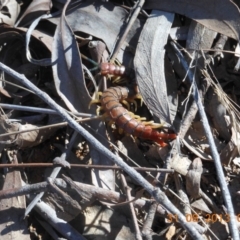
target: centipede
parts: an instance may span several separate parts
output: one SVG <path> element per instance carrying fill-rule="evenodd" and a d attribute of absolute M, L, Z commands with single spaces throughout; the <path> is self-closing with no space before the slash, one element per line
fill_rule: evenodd
<path fill-rule="evenodd" d="M 163 147 L 167 146 L 166 141 L 172 140 L 176 138 L 176 134 L 172 133 L 163 133 L 154 129 L 150 125 L 146 125 L 141 121 L 131 116 L 128 110 L 124 108 L 120 102 L 126 99 L 133 97 L 136 92 L 136 88 L 131 88 L 119 86 L 111 87 L 107 89 L 103 92 L 100 100 L 102 108 L 111 120 L 115 122 L 118 127 L 122 128 L 124 132 L 140 138 L 145 139 L 151 140 L 157 143 Z"/>

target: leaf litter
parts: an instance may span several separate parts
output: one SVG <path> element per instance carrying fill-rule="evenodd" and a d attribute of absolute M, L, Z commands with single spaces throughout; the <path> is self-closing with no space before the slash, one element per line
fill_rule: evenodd
<path fill-rule="evenodd" d="M 186 1 L 159 1 L 152 0 L 131 2 L 105 1 L 46 1 L 32 0 L 22 1 L 1 1 L 0 52 L 1 85 L 0 90 L 1 99 L 0 138 L 1 160 L 1 187 L 0 195 L 2 216 L 0 225 L 2 239 L 127 239 L 239 239 L 238 229 L 240 225 L 239 182 L 240 173 L 239 154 L 239 72 L 238 68 L 239 14 L 238 2 L 222 0 L 208 2 L 204 0 L 193 3 Z M 108 115 L 101 110 L 100 101 L 103 92 L 110 88 L 116 89 L 128 88 L 131 96 L 110 109 Z M 161 132 L 160 141 L 152 136 L 144 137 L 149 128 Z M 108 74 L 101 75 L 101 62 L 108 62 Z M 137 133 L 137 125 L 129 125 L 130 122 L 144 124 L 144 133 Z M 115 72 L 122 64 L 127 70 L 120 75 Z M 124 123 L 122 119 L 127 113 L 130 118 Z M 176 139 L 171 139 L 168 134 L 177 135 Z M 114 108 L 119 115 L 114 118 Z"/>

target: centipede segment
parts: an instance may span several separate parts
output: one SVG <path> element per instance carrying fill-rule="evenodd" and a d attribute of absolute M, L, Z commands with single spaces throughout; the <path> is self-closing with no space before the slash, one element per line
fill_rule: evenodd
<path fill-rule="evenodd" d="M 138 119 L 134 118 L 122 105 L 120 102 L 121 101 L 133 96 L 129 96 L 130 91 L 127 87 L 123 87 L 117 86 L 119 87 L 112 87 L 103 92 L 100 100 L 103 109 L 106 113 L 111 119 L 113 121 L 121 128 L 126 132 L 140 138 L 152 140 L 159 144 L 163 147 L 167 145 L 165 141 L 171 140 L 176 138 L 176 134 L 172 134 L 162 133 L 154 129 L 150 126 L 145 124 Z"/>
<path fill-rule="evenodd" d="M 109 75 L 118 76 L 123 76 L 125 73 L 125 67 L 123 66 L 118 66 L 112 63 L 106 62 L 102 63 L 101 62 L 100 68 L 102 77 L 103 76 Z"/>

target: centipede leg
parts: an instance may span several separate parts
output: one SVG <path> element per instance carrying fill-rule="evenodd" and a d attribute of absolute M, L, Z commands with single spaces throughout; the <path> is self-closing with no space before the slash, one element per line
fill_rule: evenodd
<path fill-rule="evenodd" d="M 100 97 L 102 94 L 102 92 L 97 92 L 95 98 L 96 99 L 91 100 L 88 106 L 89 110 L 91 107 L 91 105 L 101 103 L 100 98 Z"/>
<path fill-rule="evenodd" d="M 96 115 L 99 116 L 100 115 L 100 111 L 104 109 L 103 108 L 98 106 L 96 110 Z M 107 115 L 106 114 L 106 116 L 107 116 Z"/>
<path fill-rule="evenodd" d="M 121 103 L 124 103 L 122 104 L 126 105 L 127 109 L 130 110 L 130 106 L 128 102 L 126 100 L 122 100 Z"/>
<path fill-rule="evenodd" d="M 110 121 L 109 120 L 107 124 L 110 128 L 111 127 L 114 125 L 115 127 L 115 122 L 111 120 Z"/>
<path fill-rule="evenodd" d="M 131 117 L 136 119 L 140 121 L 144 121 L 147 119 L 145 117 L 141 117 L 138 115 L 133 114 L 135 113 L 129 112 L 129 114 Z"/>
<path fill-rule="evenodd" d="M 95 99 L 95 100 L 90 101 L 89 106 L 88 104 L 88 109 L 90 109 L 93 104 L 97 104 L 100 103 L 100 100 Z"/>
<path fill-rule="evenodd" d="M 150 124 L 151 128 L 155 129 L 160 128 L 162 128 L 164 125 L 164 123 L 159 124 L 161 123 L 153 123 L 151 126 Z"/>
<path fill-rule="evenodd" d="M 134 97 L 134 99 L 139 100 L 140 100 L 140 105 L 142 108 L 143 103 L 143 99 L 141 95 L 140 94 L 140 93 L 136 94 Z"/>
<path fill-rule="evenodd" d="M 132 103 L 134 106 L 134 110 L 137 111 L 137 104 L 136 100 L 132 99 L 128 99 L 128 102 Z M 127 101 L 124 101 L 124 105 L 125 103 Z M 122 100 L 122 102 L 123 102 L 123 101 Z"/>
<path fill-rule="evenodd" d="M 168 144 L 163 141 L 164 140 L 159 139 L 158 141 L 157 139 L 157 143 L 162 147 L 164 147 L 168 145 Z"/>

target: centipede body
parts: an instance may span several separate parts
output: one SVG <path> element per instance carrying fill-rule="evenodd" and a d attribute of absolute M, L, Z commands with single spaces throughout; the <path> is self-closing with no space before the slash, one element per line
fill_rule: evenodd
<path fill-rule="evenodd" d="M 117 86 L 119 87 L 113 87 L 109 88 L 103 92 L 101 99 L 101 104 L 104 110 L 111 119 L 121 128 L 126 132 L 140 138 L 152 140 L 158 143 L 162 146 L 168 145 L 163 141 L 174 139 L 176 138 L 176 134 L 172 134 L 162 133 L 151 128 L 151 126 L 145 125 L 139 120 L 134 118 L 135 117 L 130 116 L 129 112 L 123 106 L 120 102 L 121 101 L 128 98 L 130 96 L 131 98 L 133 93 L 131 93 L 128 87 L 123 87 Z"/>

